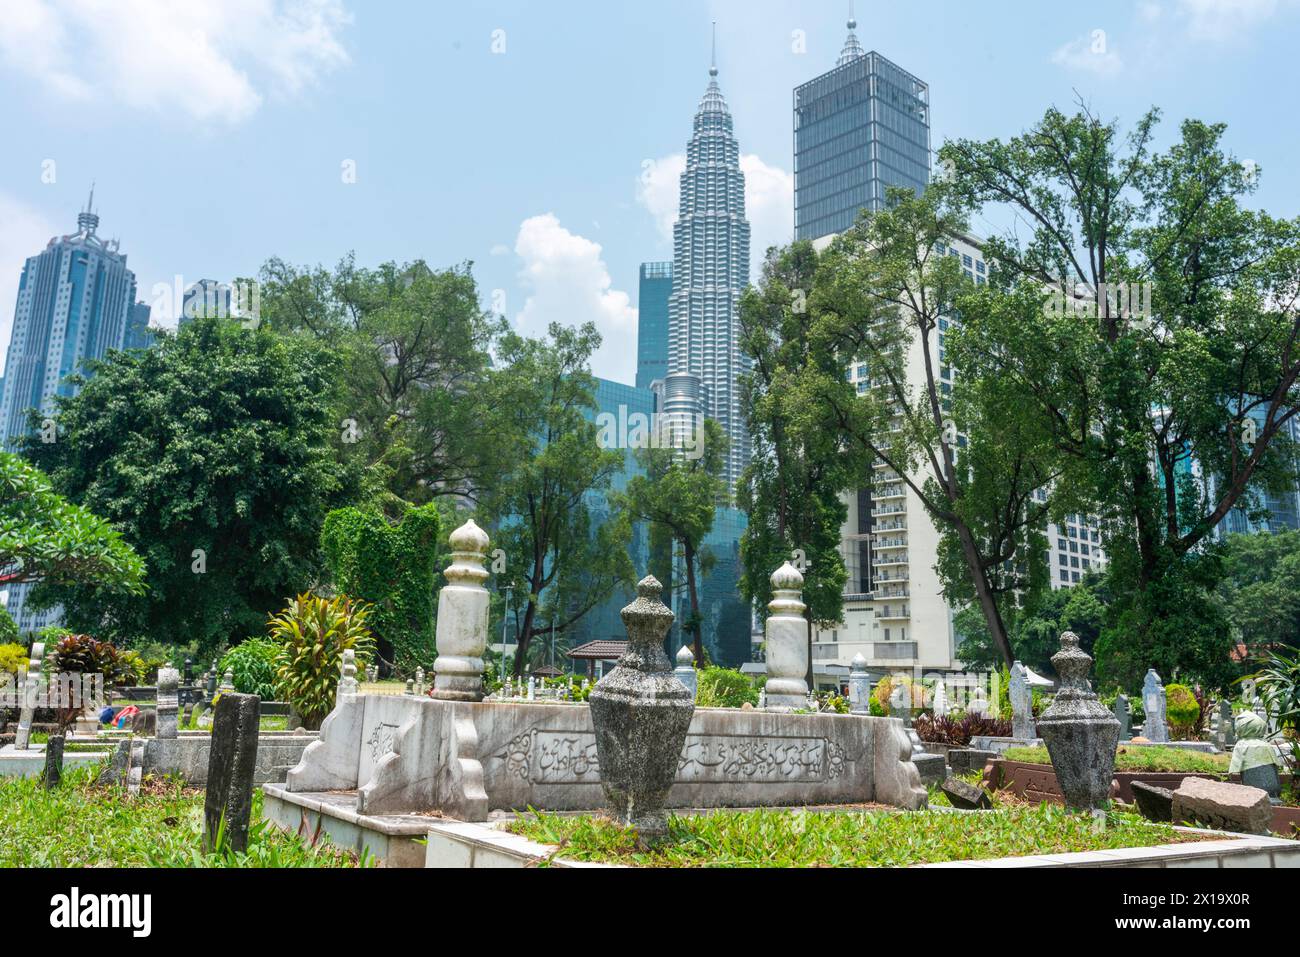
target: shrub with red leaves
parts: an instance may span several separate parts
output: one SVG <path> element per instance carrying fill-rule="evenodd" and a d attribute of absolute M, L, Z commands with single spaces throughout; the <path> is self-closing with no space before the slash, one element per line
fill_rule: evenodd
<path fill-rule="evenodd" d="M 969 713 L 957 718 L 949 716 L 936 716 L 927 713 L 918 716 L 914 721 L 914 728 L 922 741 L 964 747 L 969 745 L 973 737 L 980 736 L 1006 737 L 1012 734 L 1012 721 Z"/>

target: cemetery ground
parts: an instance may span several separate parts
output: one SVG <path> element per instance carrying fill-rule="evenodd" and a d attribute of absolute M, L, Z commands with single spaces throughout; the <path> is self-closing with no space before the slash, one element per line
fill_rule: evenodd
<path fill-rule="evenodd" d="M 0 806 L 3 810 L 3 824 L 0 828 L 0 867 L 99 868 L 149 867 L 154 868 L 201 867 L 339 868 L 365 866 L 370 863 L 351 853 L 280 830 L 261 820 L 260 792 L 254 796 L 254 820 L 247 851 L 236 852 L 221 842 L 210 852 L 202 849 L 204 792 L 169 779 L 146 778 L 138 795 L 129 796 L 124 786 L 96 784 L 101 768 L 91 765 L 68 770 L 57 787 L 44 789 L 39 778 L 0 778 Z"/>

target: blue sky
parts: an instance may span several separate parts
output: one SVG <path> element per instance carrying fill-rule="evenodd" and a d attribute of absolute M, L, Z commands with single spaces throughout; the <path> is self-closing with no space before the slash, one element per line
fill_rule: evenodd
<path fill-rule="evenodd" d="M 472 260 L 485 301 L 532 334 L 551 321 L 596 320 L 608 340 L 594 361 L 597 374 L 632 381 L 638 268 L 640 261 L 669 258 L 680 159 L 707 79 L 710 21 L 718 20 L 720 83 L 731 107 L 744 160 L 755 250 L 789 239 L 791 228 L 791 89 L 832 66 L 845 37 L 846 0 L 661 0 L 651 3 L 279 0 L 5 0 L 0 41 L 0 345 L 7 344 L 21 263 L 56 233 L 70 232 L 93 179 L 102 234 L 120 237 L 141 289 L 165 326 L 173 283 L 253 274 L 268 256 L 331 265 L 352 249 L 363 264 L 422 258 L 437 266 Z M 1300 215 L 1300 125 L 1296 121 L 1294 76 L 1300 0 L 1119 0 L 1071 5 L 1035 1 L 901 4 L 857 0 L 858 38 L 930 84 L 934 147 L 949 137 L 1013 136 L 1054 104 L 1066 108 L 1080 95 L 1098 114 L 1131 122 L 1153 103 L 1164 109 L 1163 141 L 1186 116 L 1229 123 L 1229 148 L 1263 168 L 1256 203 L 1277 215 Z"/>

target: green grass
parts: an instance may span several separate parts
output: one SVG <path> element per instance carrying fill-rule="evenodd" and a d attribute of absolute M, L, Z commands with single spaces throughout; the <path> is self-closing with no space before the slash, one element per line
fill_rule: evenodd
<path fill-rule="evenodd" d="M 1184 749 L 1155 746 L 1121 747 L 1117 750 L 1115 771 L 1174 772 L 1198 772 L 1227 774 L 1230 761 L 1230 754 L 1212 754 Z M 1001 756 L 1008 760 L 1027 763 L 1051 764 L 1046 747 L 1031 748 L 1010 748 Z"/>
<path fill-rule="evenodd" d="M 701 815 L 669 817 L 669 841 L 649 852 L 637 851 L 634 832 L 607 819 L 588 815 L 564 816 L 537 811 L 508 825 L 511 831 L 541 843 L 559 846 L 556 856 L 580 861 L 663 867 L 894 867 L 947 861 L 1044 854 L 1166 844 L 1189 839 L 1168 826 L 1149 823 L 1132 814 L 1110 812 L 1105 829 L 1095 829 L 1091 818 L 1048 804 L 960 815 L 935 811 L 908 813 L 874 812 L 804 812 L 783 810 L 719 811 Z"/>
<path fill-rule="evenodd" d="M 69 769 L 57 789 L 44 791 L 36 778 L 0 778 L 0 866 L 45 867 L 356 867 L 359 863 L 355 856 L 324 843 L 314 847 L 299 836 L 282 832 L 261 818 L 261 790 L 255 792 L 248 852 L 237 855 L 226 846 L 207 854 L 201 849 L 204 792 L 184 789 L 174 782 L 147 782 L 139 796 L 130 799 L 123 787 L 94 787 L 99 765 Z"/>

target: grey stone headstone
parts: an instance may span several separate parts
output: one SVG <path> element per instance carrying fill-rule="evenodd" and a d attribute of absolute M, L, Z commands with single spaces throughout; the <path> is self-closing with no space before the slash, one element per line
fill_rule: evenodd
<path fill-rule="evenodd" d="M 1138 781 L 1130 784 L 1139 813 L 1145 818 L 1155 822 L 1169 823 L 1172 819 L 1173 791 Z"/>
<path fill-rule="evenodd" d="M 1235 721 L 1230 701 L 1224 700 L 1219 703 L 1219 716 L 1222 739 L 1222 750 L 1230 750 L 1236 743 Z"/>
<path fill-rule="evenodd" d="M 33 644 L 27 671 L 20 683 L 21 696 L 18 728 L 15 739 L 15 750 L 25 750 L 29 747 L 31 730 L 35 713 L 35 701 L 40 692 L 42 664 L 45 652 L 45 643 L 38 642 Z"/>
<path fill-rule="evenodd" d="M 946 779 L 946 763 L 943 755 L 923 753 L 913 753 L 911 760 L 919 772 L 921 784 L 926 787 L 939 784 Z"/>
<path fill-rule="evenodd" d="M 259 696 L 231 692 L 222 695 L 215 708 L 209 759 L 205 808 L 204 848 L 212 851 L 223 818 L 226 839 L 230 847 L 237 852 L 246 850 L 257 758 L 260 700 Z"/>
<path fill-rule="evenodd" d="M 637 598 L 620 612 L 628 635 L 628 649 L 611 672 L 603 677 L 590 694 L 589 705 L 596 740 L 598 767 L 602 788 L 615 819 L 636 829 L 638 843 L 644 846 L 660 841 L 668 832 L 664 804 L 678 771 L 678 764 L 695 707 L 690 691 L 676 678 L 662 646 L 675 615 L 661 601 L 663 586 L 650 575 L 637 584 Z"/>
<path fill-rule="evenodd" d="M 175 739 L 178 734 L 178 700 L 179 674 L 175 668 L 166 667 L 159 670 L 157 692 L 157 717 L 156 736 L 161 739 Z"/>
<path fill-rule="evenodd" d="M 1244 769 L 1241 773 L 1241 784 L 1261 789 L 1267 793 L 1272 804 L 1280 803 L 1281 789 L 1281 779 L 1276 765 L 1268 764 Z"/>
<path fill-rule="evenodd" d="M 1129 699 L 1125 694 L 1119 693 L 1116 698 L 1113 709 L 1115 717 L 1120 725 L 1119 741 L 1129 740 L 1131 736 L 1131 708 Z"/>
<path fill-rule="evenodd" d="M 1166 743 L 1170 740 L 1166 715 L 1166 692 L 1161 678 L 1154 669 L 1149 669 L 1144 679 L 1143 692 L 1143 702 L 1145 717 L 1143 736 L 1153 743 Z"/>
<path fill-rule="evenodd" d="M 1028 677 L 1022 662 L 1016 661 L 1010 670 L 1009 694 L 1013 715 L 1013 737 L 1024 740 L 1033 739 L 1036 735 L 1032 709 L 1032 692 L 1028 683 Z"/>
<path fill-rule="evenodd" d="M 1045 743 L 1066 804 L 1078 810 L 1094 811 L 1104 808 L 1110 796 L 1120 727 L 1114 715 L 1099 701 L 1088 680 L 1092 658 L 1079 648 L 1078 636 L 1068 631 L 1061 635 L 1061 649 L 1050 659 L 1060 679 L 1060 691 L 1038 722 L 1038 731 Z"/>
<path fill-rule="evenodd" d="M 50 789 L 58 786 L 61 779 L 63 764 L 65 740 L 64 735 L 53 735 L 48 738 L 45 751 L 45 764 L 42 779 L 43 788 Z"/>
<path fill-rule="evenodd" d="M 129 770 L 132 751 L 132 741 L 128 739 L 118 741 L 108 765 L 100 774 L 97 780 L 98 786 L 119 785 L 124 784 Z"/>
<path fill-rule="evenodd" d="M 964 810 L 990 810 L 992 806 L 991 797 L 983 788 L 970 784 L 957 778 L 949 778 L 943 782 L 941 788 L 953 807 Z"/>

